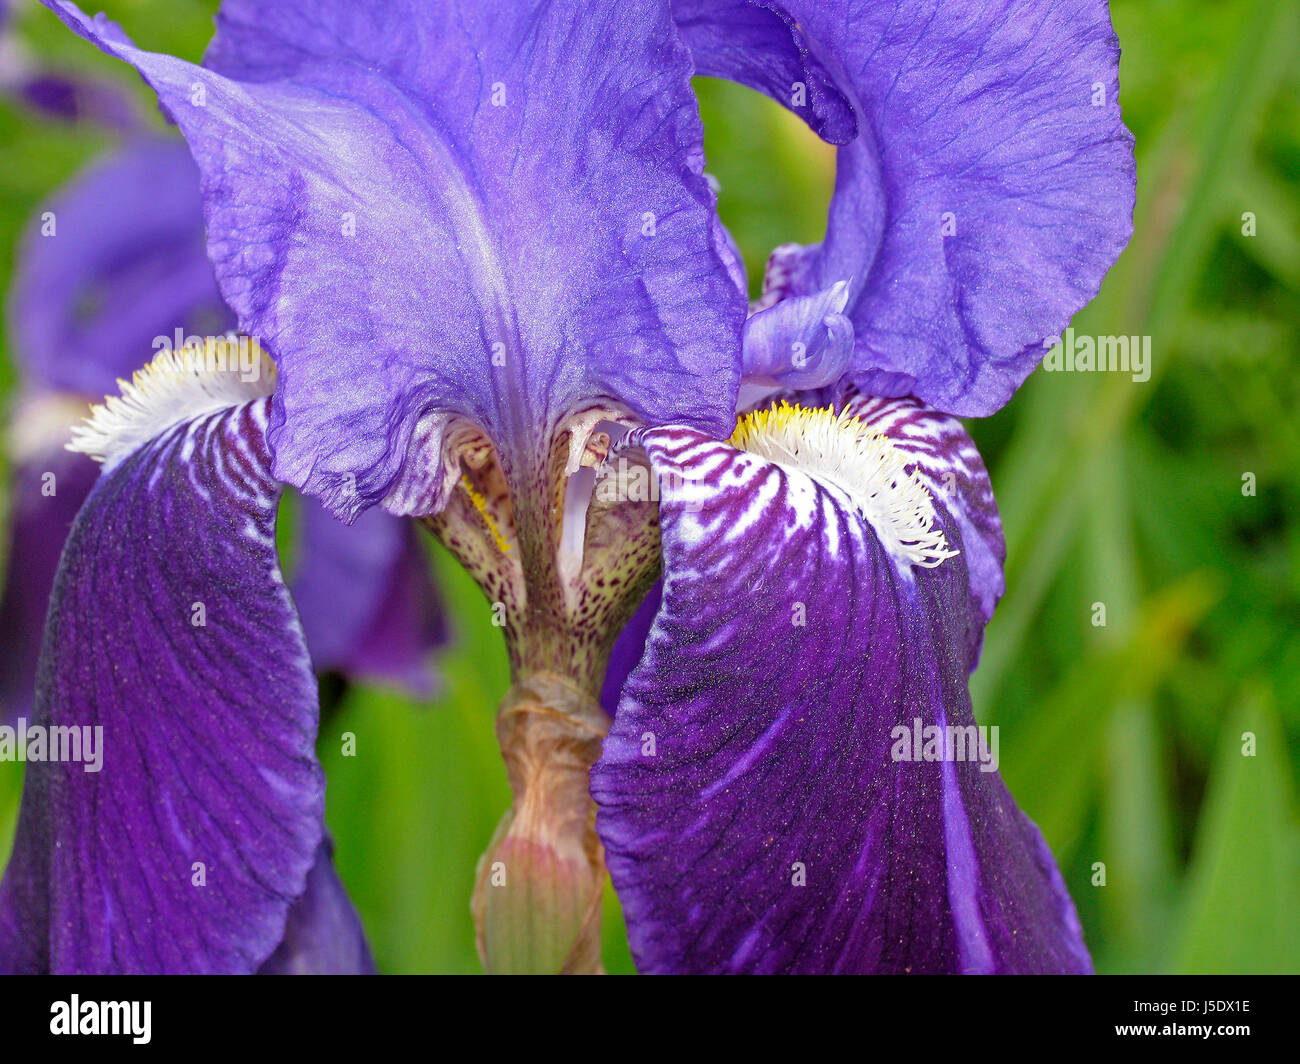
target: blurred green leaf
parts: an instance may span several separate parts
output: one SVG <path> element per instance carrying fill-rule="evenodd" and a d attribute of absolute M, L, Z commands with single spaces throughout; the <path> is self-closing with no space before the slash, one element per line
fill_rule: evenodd
<path fill-rule="evenodd" d="M 1286 764 L 1285 738 L 1265 692 L 1248 692 L 1221 738 L 1190 869 L 1185 912 L 1174 946 L 1174 970 L 1186 973 L 1247 972 L 1300 972 L 1300 897 L 1296 890 L 1300 838 Z M 1255 736 L 1255 756 L 1242 756 L 1246 733 Z"/>
<path fill-rule="evenodd" d="M 1209 607 L 1215 595 L 1210 579 L 1195 575 L 1153 596 L 1139 610 L 1131 639 L 1120 646 L 1095 648 L 1078 655 L 1075 663 L 1052 694 L 1041 702 L 1029 717 L 1003 730 L 1001 768 L 1012 794 L 1041 829 L 1058 856 L 1068 857 L 1080 840 L 1083 814 L 1101 777 L 1100 759 L 1111 712 L 1118 703 L 1149 697 L 1154 687 L 1177 662 L 1184 638 Z"/>
<path fill-rule="evenodd" d="M 607 878 L 603 897 L 602 930 L 603 943 L 602 958 L 605 969 L 608 974 L 637 974 L 628 943 L 626 928 L 621 906 L 612 885 Z"/>
<path fill-rule="evenodd" d="M 7 863 L 12 847 L 13 839 L 19 808 L 23 775 L 23 766 L 17 763 L 5 762 L 0 764 L 0 870 Z"/>

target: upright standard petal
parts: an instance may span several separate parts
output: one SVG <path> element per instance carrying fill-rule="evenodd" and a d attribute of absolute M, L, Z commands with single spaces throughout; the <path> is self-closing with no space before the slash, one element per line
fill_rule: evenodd
<path fill-rule="evenodd" d="M 871 972 L 1083 971 L 1090 964 L 1071 901 L 1037 829 L 1019 812 L 996 772 L 996 742 L 976 731 L 966 684 L 973 630 L 982 624 L 964 563 L 971 544 L 944 497 L 928 493 L 915 461 L 879 432 L 891 423 L 784 407 L 743 419 L 736 438 L 749 452 L 676 427 L 645 432 L 639 437 L 660 480 L 664 568 L 663 598 L 642 661 L 632 670 L 592 780 L 598 827 L 639 968 L 646 971 Z"/>
<path fill-rule="evenodd" d="M 1131 235 L 1135 182 L 1132 137 L 1122 124 L 1118 99 L 1118 48 L 1105 0 L 994 0 L 970 5 L 924 0 L 869 4 L 851 0 L 788 0 L 782 7 L 858 111 L 858 136 L 842 147 L 825 241 L 805 251 L 801 280 L 789 294 L 811 296 L 842 280 L 853 284 L 846 313 L 854 328 L 853 375 L 863 390 L 889 396 L 915 395 L 941 410 L 964 416 L 984 416 L 1000 408 L 1046 353 L 1045 346 L 1091 298 Z M 751 10 L 738 22 L 737 11 L 774 5 L 701 0 L 690 8 L 693 20 L 710 19 L 718 36 L 755 18 Z M 766 60 L 749 54 L 721 73 L 752 85 L 751 66 L 778 62 L 780 46 L 768 43 Z M 788 252 L 777 267 L 789 270 Z"/>
<path fill-rule="evenodd" d="M 673 0 L 673 17 L 691 51 L 698 75 L 734 79 L 772 97 L 804 117 L 810 126 L 829 143 L 843 144 L 857 135 L 857 119 L 851 101 L 815 52 L 790 7 L 770 0 Z"/>
<path fill-rule="evenodd" d="M 713 196 L 702 174 L 701 129 L 689 82 L 691 66 L 662 0 L 632 0 L 615 8 L 562 0 L 418 3 L 372 0 L 348 5 L 226 3 L 206 69 L 134 48 L 111 22 L 87 19 L 71 4 L 51 4 L 74 29 L 139 69 L 185 134 L 203 173 L 209 244 L 221 286 L 243 329 L 268 343 L 282 372 L 271 427 L 277 473 L 346 518 L 385 498 L 394 511 L 429 513 L 442 504 L 440 442 L 451 417 L 466 417 L 487 431 L 514 479 L 538 475 L 556 426 L 579 410 L 612 403 L 649 424 L 679 419 L 722 434 L 732 426 L 743 301 L 714 245 Z"/>
<path fill-rule="evenodd" d="M 234 374 L 197 374 L 165 354 L 97 412 L 78 439 L 83 449 L 104 459 L 105 470 L 74 524 L 61 561 L 45 630 L 34 719 L 23 731 L 28 764 L 14 854 L 0 889 L 0 969 L 65 972 L 249 972 L 263 963 L 285 936 L 287 913 L 306 888 L 322 835 L 323 777 L 314 753 L 318 697 L 298 619 L 279 572 L 273 531 L 279 487 L 271 477 L 264 433 L 269 413 L 267 378 L 250 385 Z"/>
<path fill-rule="evenodd" d="M 174 334 L 201 336 L 228 331 L 234 324 L 233 315 L 222 300 L 205 253 L 198 171 L 180 139 L 143 137 L 96 162 L 46 204 L 28 228 L 19 253 L 10 300 L 11 342 L 32 386 L 93 398 L 106 394 L 138 368 L 144 355 L 165 345 L 178 348 Z"/>

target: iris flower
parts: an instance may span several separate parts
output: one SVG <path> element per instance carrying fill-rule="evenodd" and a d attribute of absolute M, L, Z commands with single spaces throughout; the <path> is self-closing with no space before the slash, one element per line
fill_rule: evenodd
<path fill-rule="evenodd" d="M 1086 971 L 1091 966 L 1074 908 L 1044 841 L 985 763 L 953 756 L 901 757 L 897 729 L 973 726 L 967 680 L 1002 585 L 1003 535 L 984 465 L 958 419 L 998 410 L 1101 280 L 1130 235 L 1134 162 L 1116 100 L 1118 51 L 1104 2 L 896 2 L 513 1 L 224 3 L 202 67 L 135 48 L 117 26 L 52 2 L 68 26 L 141 72 L 186 137 L 201 172 L 209 254 L 224 298 L 276 363 L 256 385 L 158 359 L 88 421 L 77 440 L 104 468 L 65 548 L 41 657 L 38 712 L 46 721 L 105 724 L 106 766 L 92 779 L 65 765 L 33 766 L 1 902 L 0 958 L 57 970 L 254 970 L 276 945 L 320 845 L 323 786 L 313 751 L 317 706 L 307 650 L 275 557 L 273 520 L 280 483 L 293 484 L 347 522 L 376 508 L 428 525 L 478 579 L 504 628 L 514 677 L 496 721 L 515 801 L 483 856 L 474 902 L 481 954 L 489 971 L 598 969 L 599 897 L 606 866 L 624 908 L 633 955 L 641 971 Z M 836 188 L 822 244 L 774 252 L 757 305 L 707 179 L 692 74 L 729 77 L 777 98 L 839 149 Z M 194 861 L 213 869 L 203 889 L 190 885 Z M 199 599 L 208 625 L 190 626 Z"/>

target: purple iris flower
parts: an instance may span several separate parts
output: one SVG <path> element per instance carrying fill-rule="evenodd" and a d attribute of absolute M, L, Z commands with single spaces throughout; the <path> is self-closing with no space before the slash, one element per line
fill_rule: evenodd
<path fill-rule="evenodd" d="M 599 888 L 608 867 L 642 971 L 1087 971 L 1091 965 L 1074 909 L 1041 835 L 1015 806 L 975 728 L 966 681 L 1002 586 L 1003 535 L 984 465 L 956 416 L 989 414 L 1006 401 L 1125 245 L 1131 226 L 1134 162 L 1115 96 L 1118 52 L 1105 4 L 1026 0 L 974 4 L 622 0 L 224 3 L 203 67 L 136 49 L 115 25 L 52 2 L 69 26 L 142 73 L 186 137 L 201 171 L 209 257 L 241 328 L 273 352 L 277 374 L 252 383 L 159 360 L 87 423 L 78 444 L 105 464 L 64 553 L 42 654 L 39 702 L 45 721 L 106 725 L 105 771 L 92 779 L 54 764 L 32 775 L 0 904 L 0 957 L 61 969 L 254 969 L 279 941 L 321 841 L 322 780 L 312 752 L 316 707 L 307 654 L 275 559 L 273 521 L 280 482 L 295 485 L 347 520 L 378 509 L 427 523 L 480 581 L 506 634 L 514 677 L 496 721 L 515 799 L 482 861 L 473 907 L 488 969 L 589 971 L 599 967 Z M 744 268 L 716 213 L 690 81 L 693 72 L 732 78 L 775 96 L 841 150 L 825 242 L 774 253 L 759 303 L 747 307 Z M 197 891 L 187 869 L 205 859 L 224 872 Z"/>

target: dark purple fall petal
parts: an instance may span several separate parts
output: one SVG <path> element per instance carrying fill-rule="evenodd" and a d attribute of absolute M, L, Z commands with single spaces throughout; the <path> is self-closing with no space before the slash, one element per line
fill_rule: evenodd
<path fill-rule="evenodd" d="M 117 378 L 128 377 L 156 351 L 155 338 L 162 336 L 175 347 L 175 329 L 198 336 L 224 332 L 233 326 L 233 315 L 222 301 L 205 254 L 197 169 L 181 141 L 149 137 L 132 142 L 89 168 L 48 203 L 30 225 L 21 248 L 9 304 L 13 347 L 31 386 L 97 399 L 113 390 Z"/>
<path fill-rule="evenodd" d="M 308 877 L 306 890 L 289 912 L 284 939 L 272 955 L 259 969 L 259 975 L 284 975 L 375 974 L 375 966 L 359 918 L 333 865 L 331 842 L 325 838 L 318 849 L 316 861 Z"/>
<path fill-rule="evenodd" d="M 534 472 L 556 426 L 569 414 L 615 398 L 648 424 L 681 419 L 720 435 L 732 426 L 743 301 L 714 245 L 713 195 L 702 175 L 701 129 L 689 83 L 690 63 L 662 0 L 633 0 L 613 8 L 568 1 L 528 3 L 447 3 L 226 3 L 205 69 L 134 48 L 111 22 L 87 19 L 71 4 L 50 4 L 73 29 L 139 69 L 185 134 L 202 172 L 210 252 L 223 291 L 244 329 L 273 349 L 281 373 L 271 431 L 276 473 L 347 518 L 378 501 L 397 513 L 429 513 L 441 505 L 441 431 L 453 414 L 467 416 L 488 431 L 509 471 Z"/>
<path fill-rule="evenodd" d="M 896 561 L 839 487 L 684 429 L 647 430 L 640 437 L 661 480 L 664 587 L 644 657 L 630 675 L 592 780 L 600 834 L 638 965 L 643 971 L 848 972 L 1086 971 L 1091 967 L 1072 904 L 1037 829 L 1019 812 L 996 772 L 983 772 L 978 761 L 896 761 L 891 758 L 897 725 L 973 725 L 966 679 L 972 660 L 971 634 L 983 624 L 966 572 L 967 530 L 936 493 L 938 521 L 960 553 L 929 569 Z M 924 419 L 891 406 L 877 412 L 880 424 L 922 425 Z"/>
<path fill-rule="evenodd" d="M 34 724 L 103 728 L 100 772 L 74 762 L 28 764 L 13 857 L 0 890 L 0 970 L 72 972 L 249 972 L 261 965 L 284 938 L 289 909 L 303 893 L 322 837 L 323 777 L 313 749 L 317 726 L 317 689 L 296 614 L 279 572 L 273 531 L 279 488 L 269 474 L 270 457 L 263 437 L 270 401 L 264 398 L 221 409 L 212 405 L 111 461 L 73 525 L 55 585 L 42 649 Z"/>
<path fill-rule="evenodd" d="M 984 0 L 968 3 L 922 0 L 867 4 L 852 0 L 789 0 L 781 6 L 844 94 L 856 102 L 859 134 L 839 152 L 836 186 L 824 243 L 809 250 L 793 295 L 811 295 L 843 280 L 853 286 L 846 313 L 855 328 L 854 378 L 865 391 L 885 395 L 916 395 L 935 407 L 962 416 L 984 416 L 1000 408 L 1046 353 L 1045 345 L 1094 294 L 1131 235 L 1135 182 L 1132 137 L 1122 124 L 1118 99 L 1118 48 L 1105 0 Z M 694 0 L 691 18 L 713 22 L 710 40 L 739 31 L 774 5 Z M 773 36 L 764 55 L 733 57 L 729 70 L 710 70 L 753 85 L 752 66 L 779 63 L 783 42 Z M 789 107 L 788 93 L 767 91 Z"/>
<path fill-rule="evenodd" d="M 392 684 L 420 697 L 432 696 L 436 688 L 431 653 L 447 641 L 444 610 L 414 524 L 378 512 L 365 514 L 352 526 L 344 525 L 311 501 L 304 507 L 300 562 L 292 587 L 314 668 L 320 671 L 337 671 L 354 680 Z M 15 468 L 11 481 L 12 516 L 0 610 L 0 724 L 31 712 L 38 653 L 50 591 L 68 530 L 100 471 L 88 457 L 66 451 L 64 436 Z"/>
<path fill-rule="evenodd" d="M 292 582 L 293 598 L 298 607 L 314 666 L 319 670 L 339 670 L 354 679 L 394 683 L 426 697 L 434 691 L 430 652 L 447 640 L 444 615 L 419 536 L 421 531 L 413 522 L 378 511 L 365 512 L 350 526 L 338 521 L 313 500 L 305 500 L 301 512 L 301 562 Z"/>

